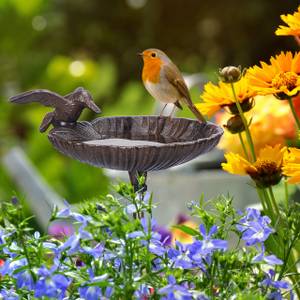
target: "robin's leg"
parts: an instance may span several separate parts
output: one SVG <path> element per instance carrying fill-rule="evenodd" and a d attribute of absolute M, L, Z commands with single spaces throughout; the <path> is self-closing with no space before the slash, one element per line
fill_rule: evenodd
<path fill-rule="evenodd" d="M 160 117 L 164 116 L 163 115 L 163 112 L 165 109 L 167 105 L 168 104 L 165 104 L 161 112 L 160 113 Z"/>
<path fill-rule="evenodd" d="M 170 120 L 171 120 L 174 112 L 176 108 L 176 107 L 174 104 L 171 112 L 168 118 Z"/>

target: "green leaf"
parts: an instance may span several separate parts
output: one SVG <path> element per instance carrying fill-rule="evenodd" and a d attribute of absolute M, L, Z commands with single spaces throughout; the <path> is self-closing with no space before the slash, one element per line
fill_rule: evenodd
<path fill-rule="evenodd" d="M 172 226 L 172 227 L 180 230 L 187 234 L 188 234 L 192 236 L 200 235 L 198 234 L 200 233 L 196 230 L 192 228 L 182 224 L 183 225 L 176 225 Z"/>

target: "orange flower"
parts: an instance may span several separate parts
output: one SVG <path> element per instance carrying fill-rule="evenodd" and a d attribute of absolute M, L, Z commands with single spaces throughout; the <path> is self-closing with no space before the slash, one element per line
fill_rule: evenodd
<path fill-rule="evenodd" d="M 256 155 L 266 145 L 274 145 L 278 144 L 285 145 L 287 139 L 296 139 L 296 133 L 295 122 L 287 102 L 278 101 L 275 97 L 270 95 L 268 96 L 259 96 L 255 97 L 255 105 L 252 110 L 245 114 L 248 120 L 252 120 L 249 130 L 252 136 Z M 218 146 L 220 148 L 228 152 L 233 152 L 244 156 L 244 152 L 237 135 L 232 134 L 226 130 Z M 216 122 L 220 125 L 226 124 L 229 114 L 227 113 L 221 113 L 217 115 Z M 246 139 L 243 132 L 242 134 L 243 138 L 246 143 Z"/>
<path fill-rule="evenodd" d="M 216 85 L 210 82 L 206 84 L 204 88 L 204 92 L 201 97 L 204 102 L 195 104 L 195 105 L 200 112 L 209 117 L 213 116 L 215 113 L 223 108 L 227 108 L 233 113 L 238 113 L 235 102 L 234 96 L 232 90 L 231 85 L 221 81 Z M 247 77 L 242 77 L 239 81 L 234 83 L 237 98 L 241 105 L 244 111 L 248 111 L 252 108 L 252 104 L 251 99 L 257 94 L 251 88 L 248 81 Z"/>
<path fill-rule="evenodd" d="M 300 181 L 300 149 L 294 148 L 289 148 L 285 155 L 285 158 L 283 170 L 283 174 L 289 177 L 288 182 L 291 183 L 299 183 Z"/>
<path fill-rule="evenodd" d="M 298 36 L 300 35 L 300 5 L 297 12 L 296 10 L 292 16 L 291 14 L 283 15 L 280 16 L 281 18 L 288 26 L 286 26 L 280 25 L 278 29 L 275 32 L 276 35 L 287 36 L 287 35 Z"/>
<path fill-rule="evenodd" d="M 248 78 L 250 83 L 252 87 L 258 94 L 263 95 L 267 95 L 271 94 L 275 95 L 278 99 L 286 99 L 293 96 L 297 95 L 300 90 L 300 68 L 300 51 L 294 55 L 290 52 L 285 53 L 281 52 L 280 54 L 270 58 L 270 64 L 264 63 L 266 62 L 261 62 L 261 67 L 255 66 L 249 69 L 247 73 Z"/>
<path fill-rule="evenodd" d="M 259 151 L 259 154 L 256 161 L 252 163 L 242 157 L 238 154 L 230 153 L 224 154 L 227 162 L 222 164 L 222 168 L 226 171 L 233 174 L 240 175 L 244 175 L 248 174 L 255 182 L 259 187 L 267 187 L 278 184 L 282 177 L 282 170 L 283 158 L 286 148 L 278 144 L 273 147 L 268 145 Z"/>

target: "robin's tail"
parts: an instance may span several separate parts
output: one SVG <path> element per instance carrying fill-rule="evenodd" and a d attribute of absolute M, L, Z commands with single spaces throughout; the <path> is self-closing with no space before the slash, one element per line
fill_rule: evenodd
<path fill-rule="evenodd" d="M 206 119 L 204 117 L 200 112 L 194 105 L 191 101 L 186 101 L 186 105 L 187 104 L 189 108 L 199 121 L 202 122 L 206 123 Z"/>

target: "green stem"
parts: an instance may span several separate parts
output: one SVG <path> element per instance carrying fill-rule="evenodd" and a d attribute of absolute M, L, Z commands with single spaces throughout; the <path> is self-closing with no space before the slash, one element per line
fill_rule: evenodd
<path fill-rule="evenodd" d="M 256 187 L 257 191 L 258 194 L 262 204 L 264 212 L 268 214 L 269 214 L 268 211 L 267 205 L 266 205 L 264 197 L 262 192 L 260 188 Z"/>
<path fill-rule="evenodd" d="M 244 115 L 243 111 L 236 95 L 236 94 L 233 82 L 231 85 L 233 94 L 236 104 L 238 110 L 243 123 L 245 128 L 246 136 L 248 144 L 248 147 L 249 145 L 252 156 L 252 162 L 256 161 L 256 157 L 255 153 L 254 146 L 247 121 Z"/>
<path fill-rule="evenodd" d="M 273 192 L 273 190 L 271 186 L 268 188 L 272 204 L 275 209 L 276 213 L 279 219 L 280 215 L 279 209 Z"/>
<path fill-rule="evenodd" d="M 285 196 L 286 205 L 287 211 L 289 207 L 289 199 L 288 184 L 286 178 L 284 181 Z"/>
<path fill-rule="evenodd" d="M 243 138 L 241 132 L 238 133 L 240 141 L 240 142 L 242 146 L 243 150 L 245 154 L 245 156 L 249 162 L 249 157 L 248 152 L 246 148 L 246 146 L 243 140 Z"/>
<path fill-rule="evenodd" d="M 288 97 L 287 99 L 291 109 L 293 115 L 297 125 L 299 131 L 300 127 L 300 122 L 294 107 L 294 105 L 291 97 Z"/>
<path fill-rule="evenodd" d="M 266 204 L 268 208 L 268 214 L 270 217 L 272 221 L 273 225 L 275 225 L 275 217 L 271 201 L 266 189 L 263 188 L 262 191 L 262 193 L 264 197 Z"/>

